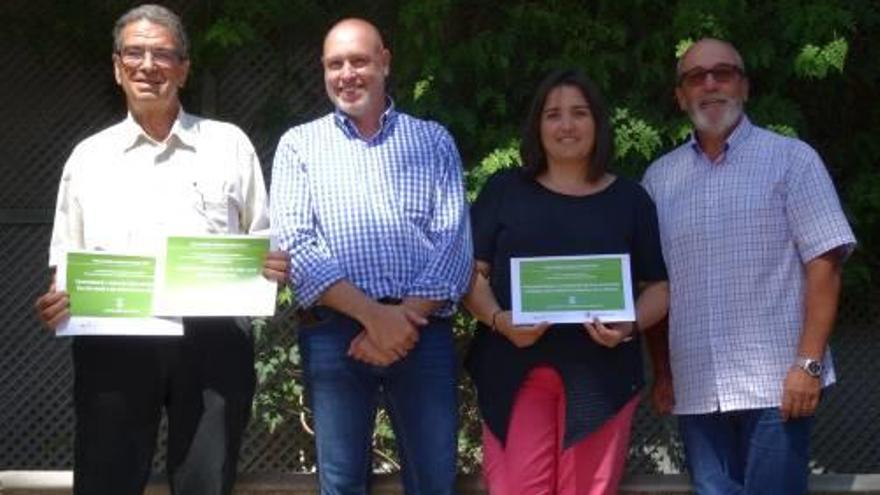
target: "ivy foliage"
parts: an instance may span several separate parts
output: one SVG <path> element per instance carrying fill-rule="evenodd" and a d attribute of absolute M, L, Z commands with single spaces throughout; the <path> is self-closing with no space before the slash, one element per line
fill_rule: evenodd
<path fill-rule="evenodd" d="M 781 133 L 802 138 L 818 149 L 830 169 L 861 244 L 846 270 L 847 297 L 874 293 L 869 289 L 880 274 L 880 168 L 880 96 L 876 90 L 880 75 L 880 4 L 866 0 L 783 0 L 772 2 L 737 0 L 679 0 L 672 2 L 641 0 L 514 0 L 503 2 L 475 2 L 464 0 L 400 0 L 368 14 L 391 22 L 384 26 L 393 55 L 393 92 L 401 109 L 442 122 L 455 135 L 466 164 L 468 196 L 472 201 L 488 177 L 499 169 L 518 165 L 520 132 L 534 88 L 545 73 L 559 67 L 579 67 L 599 83 L 613 112 L 617 172 L 637 178 L 654 158 L 685 140 L 691 127 L 673 99 L 674 69 L 677 57 L 697 38 L 713 36 L 731 40 L 744 56 L 751 89 L 747 110 L 753 121 Z M 479 460 L 479 419 L 472 401 L 472 388 L 464 386 L 463 430 L 460 447 L 464 471 L 474 470 Z M 463 341 L 473 323 L 461 316 L 458 329 Z M 377 442 L 388 444 L 390 431 L 380 427 Z"/>
<path fill-rule="evenodd" d="M 358 0 L 219 0 L 208 2 L 171 1 L 163 2 L 182 14 L 192 39 L 193 71 L 190 86 L 198 88 L 203 75 L 222 70 L 234 52 L 258 46 L 276 51 L 280 60 L 306 42 L 316 44 L 334 21 L 347 16 L 364 16 L 379 25 L 393 54 L 391 90 L 401 109 L 442 122 L 455 135 L 470 175 L 468 182 L 471 198 L 492 170 L 515 163 L 520 130 L 533 90 L 546 71 L 562 67 L 579 67 L 597 81 L 612 109 L 617 151 L 616 170 L 637 178 L 653 158 L 684 140 L 690 125 L 673 100 L 674 61 L 696 38 L 714 36 L 731 40 L 744 56 L 751 89 L 746 111 L 754 122 L 810 142 L 823 156 L 837 184 L 861 244 L 845 275 L 850 294 L 864 294 L 880 274 L 880 228 L 876 179 L 880 157 L 880 91 L 880 4 L 873 0 L 778 0 L 770 3 L 753 0 L 564 0 L 485 2 L 465 0 L 389 0 L 381 3 Z M 16 15 L 16 9 L 0 9 L 0 18 L 8 28 L 0 36 L 26 36 L 36 51 L 60 38 L 77 45 L 84 63 L 107 64 L 110 28 L 117 15 L 136 3 L 131 0 L 89 0 L 79 3 L 34 0 L 42 4 L 43 16 Z M 279 136 L 286 123 L 299 121 L 287 104 L 279 100 L 265 105 Z M 187 101 L 188 107 L 198 110 L 198 101 Z"/>
<path fill-rule="evenodd" d="M 671 0 L 509 0 L 502 2 L 459 0 L 391 0 L 373 3 L 360 0 L 217 0 L 205 2 L 165 2 L 183 15 L 192 39 L 193 87 L 208 73 L 223 70 L 233 52 L 258 47 L 277 51 L 279 64 L 303 42 L 315 43 L 335 20 L 348 16 L 367 17 L 380 26 L 393 53 L 391 89 L 400 109 L 444 123 L 455 136 L 467 168 L 468 199 L 473 200 L 487 178 L 498 169 L 519 165 L 519 135 L 534 88 L 547 71 L 563 67 L 579 67 L 599 84 L 612 110 L 616 150 L 615 171 L 638 178 L 653 158 L 683 141 L 691 127 L 673 99 L 675 59 L 695 40 L 708 35 L 733 41 L 744 57 L 750 84 L 747 112 L 753 121 L 787 135 L 800 137 L 819 150 L 833 176 L 861 245 L 845 269 L 846 297 L 876 304 L 876 286 L 880 276 L 880 4 L 874 0 Z M 0 11 L 5 36 L 26 36 L 38 52 L 52 38 L 62 38 L 81 47 L 82 63 L 108 63 L 110 27 L 118 14 L 135 3 L 128 0 L 93 0 L 82 2 L 43 2 L 44 17 L 16 17 L 14 9 Z M 278 319 L 254 323 L 258 344 L 257 373 L 261 388 L 255 400 L 256 417 L 272 431 L 285 421 L 299 421 L 308 432 L 308 409 L 304 403 L 298 354 L 288 326 Z M 473 390 L 464 379 L 461 384 L 463 425 L 459 448 L 464 472 L 479 468 L 479 419 L 474 407 Z M 394 469 L 393 438 L 386 419 L 381 418 L 376 438 L 377 467 Z M 266 106 L 272 121 L 296 122 L 299 118 L 279 99 Z M 460 314 L 455 321 L 462 348 L 474 322 Z M 282 308 L 291 302 L 292 293 L 284 292 Z"/>
<path fill-rule="evenodd" d="M 695 40 L 709 35 L 733 41 L 744 57 L 751 89 L 746 111 L 753 121 L 781 133 L 803 139 L 819 150 L 835 181 L 861 245 L 845 270 L 846 298 L 875 293 L 869 290 L 880 274 L 880 225 L 878 219 L 880 156 L 876 136 L 880 135 L 880 34 L 880 4 L 864 0 L 784 0 L 769 2 L 738 0 L 678 0 L 670 3 L 645 0 L 562 0 L 489 3 L 448 0 L 400 1 L 396 54 L 397 88 L 403 107 L 442 122 L 453 130 L 468 166 L 470 195 L 474 196 L 485 177 L 500 166 L 516 163 L 515 147 L 532 93 L 542 76 L 552 68 L 579 67 L 599 83 L 613 111 L 617 172 L 638 178 L 652 160 L 684 140 L 691 126 L 673 99 L 675 59 Z"/>

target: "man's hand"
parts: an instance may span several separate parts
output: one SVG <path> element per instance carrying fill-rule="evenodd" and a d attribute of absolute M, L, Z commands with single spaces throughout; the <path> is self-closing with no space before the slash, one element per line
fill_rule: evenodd
<path fill-rule="evenodd" d="M 400 359 L 400 358 L 392 353 L 381 350 L 370 339 L 366 331 L 361 331 L 352 341 L 349 348 L 348 355 L 353 358 L 371 365 L 380 366 L 387 366 Z"/>
<path fill-rule="evenodd" d="M 69 308 L 69 297 L 67 293 L 62 291 L 56 291 L 54 282 L 53 280 L 48 291 L 37 299 L 34 306 L 36 315 L 39 320 L 44 326 L 53 331 L 65 320 L 70 317 Z"/>
<path fill-rule="evenodd" d="M 428 318 L 442 305 L 442 301 L 438 301 L 434 300 L 417 297 L 405 297 L 401 304 L 405 307 L 413 310 L 423 317 Z"/>
<path fill-rule="evenodd" d="M 264 260 L 262 273 L 265 278 L 279 282 L 285 282 L 287 279 L 290 266 L 289 255 L 286 251 L 269 251 Z"/>
<path fill-rule="evenodd" d="M 542 322 L 536 325 L 527 326 L 523 325 L 517 326 L 513 324 L 511 311 L 503 311 L 496 316 L 495 321 L 496 331 L 503 335 L 518 348 L 523 348 L 531 346 L 540 339 L 550 326 L 550 322 Z"/>
<path fill-rule="evenodd" d="M 655 413 L 660 416 L 666 415 L 671 413 L 675 402 L 673 384 L 671 375 L 666 374 L 655 375 L 651 387 L 650 392 L 651 406 Z"/>
<path fill-rule="evenodd" d="M 395 305 L 375 304 L 368 316 L 362 323 L 369 338 L 378 349 L 395 355 L 399 359 L 406 355 L 416 344 L 419 338 L 418 327 L 428 324 L 427 319 L 411 308 L 401 305 Z"/>
<path fill-rule="evenodd" d="M 427 324 L 428 320 L 412 309 L 401 305 L 390 305 L 382 304 L 371 298 L 350 282 L 343 279 L 330 286 L 319 298 L 319 302 L 358 321 L 365 331 L 371 342 L 381 351 L 394 354 L 398 359 L 406 355 L 415 345 L 419 337 L 417 327 Z"/>
<path fill-rule="evenodd" d="M 841 264 L 845 250 L 839 247 L 828 251 L 809 261 L 805 265 L 806 274 L 804 296 L 804 322 L 796 355 L 821 359 L 831 334 L 836 315 L 841 283 Z M 783 386 L 782 404 L 780 410 L 783 420 L 793 419 L 813 415 L 818 404 L 821 392 L 821 379 L 807 374 L 804 370 L 793 366 L 787 373 Z"/>
<path fill-rule="evenodd" d="M 675 403 L 672 373 L 670 362 L 668 342 L 668 319 L 664 317 L 657 323 L 645 329 L 644 334 L 648 352 L 651 358 L 653 381 L 651 388 L 651 404 L 656 414 L 662 415 L 671 413 Z"/>
<path fill-rule="evenodd" d="M 593 322 L 588 322 L 583 324 L 588 334 L 596 343 L 609 348 L 613 348 L 622 343 L 630 340 L 634 331 L 634 327 L 632 322 L 620 322 L 604 324 L 596 318 Z"/>
<path fill-rule="evenodd" d="M 821 382 L 820 378 L 810 376 L 802 370 L 793 366 L 788 372 L 784 381 L 783 390 L 782 404 L 780 409 L 783 420 L 794 419 L 813 415 L 818 405 L 821 391 Z"/>

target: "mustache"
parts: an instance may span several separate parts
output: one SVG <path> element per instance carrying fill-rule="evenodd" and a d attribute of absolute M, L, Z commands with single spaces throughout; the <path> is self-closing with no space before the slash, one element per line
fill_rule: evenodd
<path fill-rule="evenodd" d="M 709 95 L 705 95 L 698 100 L 696 104 L 701 105 L 708 103 L 714 103 L 718 102 L 728 104 L 736 102 L 736 98 L 727 95 L 721 94 L 711 94 Z"/>

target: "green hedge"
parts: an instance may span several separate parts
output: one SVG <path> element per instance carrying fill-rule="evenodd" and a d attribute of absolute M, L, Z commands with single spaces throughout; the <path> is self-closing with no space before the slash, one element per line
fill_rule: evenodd
<path fill-rule="evenodd" d="M 380 25 L 392 50 L 392 91 L 401 109 L 443 122 L 455 135 L 468 169 L 467 184 L 472 199 L 490 172 L 517 163 L 518 132 L 535 85 L 546 71 L 567 65 L 581 68 L 599 83 L 613 109 L 618 156 L 614 167 L 619 173 L 638 178 L 652 159 L 682 141 L 690 127 L 673 100 L 674 65 L 678 54 L 693 40 L 706 35 L 732 40 L 744 57 L 752 86 L 747 111 L 754 122 L 803 139 L 818 149 L 830 169 L 861 244 L 845 270 L 845 298 L 876 305 L 874 283 L 880 273 L 880 79 L 880 4 L 874 0 L 815 0 L 811 1 L 679 0 L 674 2 L 641 0 L 512 0 L 501 2 L 461 0 L 333 1 L 303 0 L 226 0 L 209 2 L 169 2 L 183 14 L 193 40 L 194 87 L 202 74 L 223 68 L 231 51 L 269 45 L 281 55 L 304 40 L 318 41 L 333 21 L 347 15 L 365 16 Z M 80 44 L 83 62 L 108 65 L 109 33 L 113 20 L 133 2 L 113 0 L 81 2 L 45 2 L 45 17 L 15 18 L 14 13 L 0 12 L 7 36 L 27 36 L 36 48 L 62 38 Z M 256 417 L 272 430 L 283 421 L 309 422 L 303 403 L 296 349 L 285 317 L 255 324 L 259 338 L 258 373 L 262 385 L 255 406 Z M 479 425 L 470 384 L 462 380 L 463 424 L 460 446 L 463 472 L 473 471 L 479 463 Z M 387 419 L 381 416 L 376 440 L 377 467 L 393 469 L 396 464 Z M 267 105 L 268 125 L 280 132 L 295 118 L 279 101 Z M 464 346 L 473 323 L 460 315 L 457 326 L 460 344 Z"/>

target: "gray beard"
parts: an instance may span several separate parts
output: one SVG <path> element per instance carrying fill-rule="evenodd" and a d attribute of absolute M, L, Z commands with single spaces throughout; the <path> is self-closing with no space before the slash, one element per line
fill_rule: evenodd
<path fill-rule="evenodd" d="M 726 134 L 736 123 L 742 114 L 743 108 L 743 103 L 741 99 L 731 98 L 722 115 L 714 124 L 710 122 L 706 115 L 702 112 L 696 104 L 690 113 L 691 119 L 698 132 L 713 136 L 720 136 Z"/>

